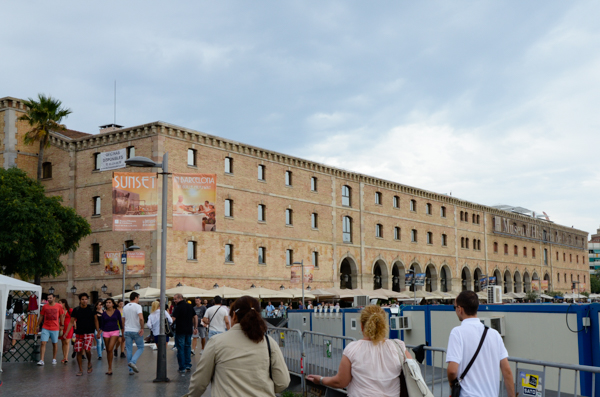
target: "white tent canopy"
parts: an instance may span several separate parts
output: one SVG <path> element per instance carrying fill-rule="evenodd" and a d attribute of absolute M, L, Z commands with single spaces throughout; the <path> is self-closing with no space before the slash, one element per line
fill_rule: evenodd
<path fill-rule="evenodd" d="M 4 336 L 7 304 L 8 297 L 12 291 L 29 291 L 37 295 L 39 304 L 41 301 L 42 290 L 41 286 L 33 284 L 20 280 L 6 276 L 0 274 L 0 316 L 1 314 L 0 327 L 1 335 Z M 3 336 L 0 340 L 0 352 L 3 352 L 3 344 L 4 340 Z M 2 370 L 2 360 L 0 360 L 0 373 Z M 39 314 L 39 308 L 35 312 Z"/>

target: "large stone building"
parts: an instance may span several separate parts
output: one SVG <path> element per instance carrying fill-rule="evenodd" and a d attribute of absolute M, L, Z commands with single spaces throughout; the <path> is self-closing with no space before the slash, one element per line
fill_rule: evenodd
<path fill-rule="evenodd" d="M 161 122 L 129 127 L 108 126 L 95 135 L 71 131 L 53 134 L 44 161 L 44 185 L 48 194 L 60 196 L 90 222 L 93 233 L 82 241 L 78 250 L 64 258 L 65 273 L 55 279 L 42 281 L 45 291 L 52 285 L 60 295 L 66 295 L 74 284 L 78 291 L 99 291 L 104 284 L 108 287 L 107 294 L 119 294 L 122 284 L 120 276 L 103 276 L 101 261 L 104 251 L 119 251 L 125 241 L 133 242 L 146 252 L 145 273 L 127 277 L 126 288 L 131 289 L 133 284 L 159 286 L 159 262 L 161 246 L 160 217 L 158 230 L 151 232 L 117 232 L 112 230 L 111 171 L 97 171 L 96 162 L 97 153 L 129 147 L 128 153 L 159 160 L 166 151 L 170 156 L 170 171 L 178 173 L 213 173 L 217 175 L 217 231 L 196 233 L 173 231 L 171 227 L 172 214 L 168 213 L 167 286 L 172 287 L 179 283 L 211 289 L 214 284 L 246 289 L 252 284 L 273 288 L 289 287 L 290 262 L 301 261 L 315 264 L 313 287 L 382 288 L 404 290 L 403 279 L 407 267 L 427 274 L 427 290 L 448 290 L 479 289 L 475 280 L 485 275 L 496 276 L 506 291 L 523 292 L 548 280 L 548 290 L 571 290 L 571 281 L 578 280 L 584 285 L 589 277 L 587 258 L 587 233 L 513 210 L 504 210 L 340 169 Z M 28 127 L 17 119 L 25 109 L 22 100 L 6 97 L 0 100 L 0 163 L 4 167 L 18 166 L 34 177 L 37 161 L 37 146 L 23 146 L 22 138 Z M 224 216 L 224 200 L 233 204 L 230 216 Z M 225 259 L 225 249 L 232 249 L 233 258 Z M 136 172 L 144 169 L 127 167 L 124 171 Z M 171 209 L 172 199 L 170 192 L 167 198 Z"/>

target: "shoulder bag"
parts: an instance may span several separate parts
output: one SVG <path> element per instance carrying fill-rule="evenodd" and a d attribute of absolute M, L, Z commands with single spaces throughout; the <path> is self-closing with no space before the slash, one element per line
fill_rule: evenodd
<path fill-rule="evenodd" d="M 211 317 L 209 320 L 208 328 L 207 329 L 207 334 L 210 330 L 210 326 L 213 318 L 214 318 L 217 313 L 223 306 L 221 305 L 215 312 Z"/>
<path fill-rule="evenodd" d="M 474 355 L 462 374 L 459 378 L 455 379 L 452 383 L 451 397 L 460 397 L 461 389 L 462 389 L 461 384 L 462 381 L 470 369 L 472 365 L 477 357 L 480 351 L 486 336 L 488 329 L 485 325 L 483 334 L 479 343 L 479 345 Z"/>
<path fill-rule="evenodd" d="M 414 359 L 407 359 L 404 351 L 399 343 L 394 342 L 398 350 L 400 361 L 403 362 L 402 367 L 402 371 L 400 375 L 400 397 L 434 397 L 432 393 L 427 386 L 422 376 L 419 365 L 415 361 Z"/>

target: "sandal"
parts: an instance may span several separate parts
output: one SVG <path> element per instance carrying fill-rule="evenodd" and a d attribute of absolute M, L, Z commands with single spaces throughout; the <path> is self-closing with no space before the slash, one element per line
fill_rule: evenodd
<path fill-rule="evenodd" d="M 83 371 L 82 373 L 81 371 L 77 373 L 76 376 L 82 376 L 83 375 Z"/>
<path fill-rule="evenodd" d="M 67 360 L 63 359 L 62 358 L 61 363 L 66 364 L 67 362 Z"/>
<path fill-rule="evenodd" d="M 107 372 L 104 374 L 108 375 L 112 375 L 112 372 Z"/>
<path fill-rule="evenodd" d="M 93 367 L 92 366 L 88 366 L 88 368 L 87 373 L 90 374 L 92 373 L 93 369 Z"/>

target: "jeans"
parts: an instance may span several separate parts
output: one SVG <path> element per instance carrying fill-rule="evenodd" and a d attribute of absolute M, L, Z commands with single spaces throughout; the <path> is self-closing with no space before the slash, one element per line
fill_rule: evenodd
<path fill-rule="evenodd" d="M 221 333 L 222 333 L 222 332 L 214 330 L 209 330 L 207 338 L 207 341 L 213 336 L 217 335 Z"/>
<path fill-rule="evenodd" d="M 97 333 L 95 333 L 96 341 L 96 345 L 98 357 L 102 357 L 102 352 L 105 345 L 104 342 L 102 335 L 103 337 L 103 333 L 102 331 L 100 332 L 101 338 L 99 339 L 97 339 Z"/>
<path fill-rule="evenodd" d="M 191 358 L 191 335 L 187 335 L 175 334 L 175 345 L 177 349 L 177 356 L 179 367 L 179 371 L 184 371 L 184 370 L 192 367 Z"/>
<path fill-rule="evenodd" d="M 125 338 L 127 359 L 128 363 L 136 364 L 144 349 L 144 342 L 143 337 L 136 332 L 125 332 Z M 136 353 L 132 357 L 133 345 L 134 340 L 137 347 Z M 129 367 L 129 373 L 134 371 Z"/>

